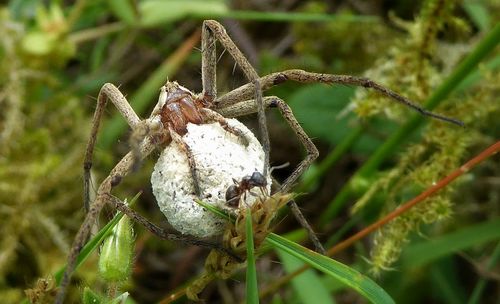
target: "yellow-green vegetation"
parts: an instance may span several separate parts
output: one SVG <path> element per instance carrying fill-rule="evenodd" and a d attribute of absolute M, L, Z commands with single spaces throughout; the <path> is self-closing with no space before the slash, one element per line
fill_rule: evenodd
<path fill-rule="evenodd" d="M 201 91 L 199 41 L 197 33 L 203 19 L 217 18 L 257 67 L 260 75 L 295 67 L 323 73 L 364 75 L 437 112 L 464 121 L 465 128 L 414 115 L 408 109 L 366 89 L 341 86 L 283 84 L 268 92 L 287 100 L 301 124 L 320 149 L 320 158 L 295 189 L 296 199 L 325 245 L 332 245 L 367 226 L 425 190 L 500 138 L 500 50 L 500 4 L 495 0 L 357 1 L 246 1 L 200 0 L 78 1 L 71 3 L 62 1 L 12 0 L 0 6 L 0 302 L 5 303 L 51 303 L 60 277 L 56 274 L 65 264 L 71 242 L 83 218 L 82 193 L 83 158 L 98 89 L 106 82 L 117 84 L 143 118 L 157 101 L 158 88 L 169 78 L 195 91 Z M 275 254 L 258 254 L 255 265 L 258 283 L 252 291 L 274 295 L 275 302 L 294 303 L 312 298 L 306 291 L 320 289 L 338 303 L 354 302 L 360 297 L 355 274 L 372 275 L 381 281 L 364 280 L 380 294 L 399 303 L 495 303 L 498 287 L 487 283 L 497 275 L 490 272 L 500 258 L 499 229 L 494 229 L 499 217 L 498 201 L 500 197 L 498 156 L 495 156 L 379 230 L 375 235 L 338 255 L 343 273 L 330 266 L 327 258 L 317 256 L 280 236 L 292 231 L 295 241 L 308 245 L 296 222 L 283 218 L 269 243 L 287 243 L 287 253 L 305 262 L 329 269 L 321 274 L 309 272 L 316 279 L 278 289 L 272 285 L 283 272 Z M 107 283 L 98 273 L 97 245 L 84 254 L 90 257 L 77 272 L 66 301 L 92 303 L 132 299 L 138 303 L 159 301 L 201 273 L 208 252 L 156 239 L 136 225 L 126 238 L 126 262 L 118 282 Z M 92 174 L 94 189 L 128 149 L 128 132 L 122 119 L 109 104 L 98 140 Z M 134 208 L 163 227 L 168 227 L 151 194 L 149 176 L 158 153 L 154 153 L 137 172 L 133 172 L 112 192 L 122 200 L 143 191 Z M 289 167 L 272 172 L 283 181 L 303 156 L 303 151 L 282 119 L 271 110 L 268 117 L 272 145 L 271 164 L 292 163 Z M 239 302 L 244 300 L 244 272 L 237 271 L 232 278 L 209 286 L 201 297 L 216 302 Z M 232 60 L 218 48 L 218 93 L 228 92 L 246 81 Z M 425 255 L 427 250 L 436 236 L 436 255 Z M 113 216 L 108 208 L 99 221 L 102 226 Z M 423 262 L 412 264 L 411 258 L 418 254 Z M 476 237 L 470 231 L 481 231 L 484 237 Z M 226 22 L 226 18 L 236 18 L 236 23 Z M 431 293 L 429 286 L 435 286 L 439 291 Z M 140 245 L 132 250 L 133 239 Z M 245 122 L 256 122 L 251 116 Z"/>
<path fill-rule="evenodd" d="M 393 210 L 399 204 L 421 192 L 459 166 L 471 155 L 467 153 L 471 147 L 495 140 L 481 134 L 480 130 L 489 125 L 500 113 L 500 107 L 495 97 L 498 93 L 498 87 L 492 84 L 500 81 L 500 74 L 481 70 L 482 80 L 473 86 L 471 90 L 449 99 L 436 110 L 465 121 L 466 128 L 452 128 L 440 122 L 432 121 L 423 131 L 423 138 L 421 142 L 410 145 L 400 154 L 400 158 L 394 168 L 379 176 L 361 199 L 354 207 L 355 212 L 375 197 L 383 193 L 385 203 L 384 210 Z M 470 32 L 470 26 L 462 19 L 452 14 L 456 8 L 457 1 L 426 1 L 416 21 L 409 23 L 398 22 L 409 35 L 390 49 L 386 57 L 380 58 L 371 69 L 364 74 L 402 92 L 415 100 L 426 100 L 456 65 L 458 60 L 473 47 L 466 39 Z M 371 255 L 372 271 L 377 274 L 383 269 L 389 268 L 397 259 L 410 232 L 419 230 L 420 224 L 430 224 L 449 218 L 452 212 L 453 203 L 457 198 L 454 194 L 459 183 L 455 183 L 386 226 L 376 234 Z M 358 90 L 352 102 L 357 113 L 362 117 L 383 113 L 389 118 L 401 121 L 405 119 L 404 109 L 366 91 Z M 444 38 L 438 35 L 446 28 Z"/>
<path fill-rule="evenodd" d="M 60 265 L 60 256 L 66 254 L 73 234 L 81 218 L 81 213 L 75 212 L 81 208 L 80 170 L 85 139 L 88 133 L 90 121 L 79 97 L 67 90 L 57 78 L 58 69 L 68 58 L 63 58 L 56 47 L 46 47 L 42 53 L 32 47 L 48 42 L 32 41 L 48 33 L 49 28 L 30 27 L 14 19 L 8 9 L 2 8 L 0 12 L 0 80 L 1 133 L 0 162 L 0 298 L 7 303 L 18 303 L 24 296 L 22 285 L 54 272 Z M 49 56 L 56 56 L 57 61 L 51 60 Z"/>

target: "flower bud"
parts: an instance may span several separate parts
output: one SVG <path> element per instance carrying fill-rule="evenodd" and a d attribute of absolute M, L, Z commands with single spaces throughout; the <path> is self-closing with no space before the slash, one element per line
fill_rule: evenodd
<path fill-rule="evenodd" d="M 104 280 L 111 282 L 119 282 L 128 279 L 130 274 L 133 256 L 134 234 L 130 219 L 124 215 L 113 229 L 111 234 L 103 242 L 103 243 L 99 260 L 99 271 Z"/>

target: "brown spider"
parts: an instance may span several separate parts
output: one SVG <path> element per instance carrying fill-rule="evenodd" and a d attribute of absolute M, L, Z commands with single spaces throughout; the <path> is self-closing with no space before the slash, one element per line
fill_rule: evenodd
<path fill-rule="evenodd" d="M 146 157 L 157 147 L 161 147 L 173 140 L 177 142 L 187 155 L 196 194 L 200 193 L 194 161 L 188 146 L 184 143 L 182 137 L 186 132 L 186 125 L 190 123 L 199 124 L 211 122 L 217 122 L 228 131 L 240 137 L 242 132 L 225 124 L 225 117 L 237 117 L 257 112 L 262 145 L 265 153 L 262 175 L 267 176 L 269 165 L 269 141 L 264 111 L 264 107 L 277 107 L 306 150 L 308 154 L 281 186 L 280 193 L 287 193 L 301 174 L 305 171 L 318 155 L 318 150 L 297 121 L 288 105 L 277 96 L 263 97 L 261 92 L 289 80 L 304 83 L 333 83 L 359 86 L 370 88 L 403 104 L 410 107 L 424 115 L 461 125 L 462 122 L 427 111 L 404 97 L 369 79 L 345 75 L 335 75 L 314 73 L 301 70 L 289 70 L 260 77 L 228 35 L 222 25 L 213 20 L 203 21 L 202 36 L 202 76 L 203 92 L 197 96 L 176 83 L 168 82 L 162 87 L 159 100 L 150 117 L 144 120 L 139 118 L 120 91 L 113 84 L 107 83 L 100 90 L 84 161 L 84 203 L 88 212 L 76 236 L 68 257 L 67 265 L 55 303 L 63 303 L 65 292 L 76 263 L 76 259 L 86 240 L 103 206 L 108 203 L 120 210 L 161 238 L 224 250 L 220 245 L 167 232 L 159 228 L 128 207 L 111 194 L 111 190 L 119 184 L 124 176 L 130 173 L 137 162 Z M 101 117 L 108 99 L 113 103 L 132 129 L 132 135 L 130 141 L 132 150 L 121 159 L 99 186 L 94 202 L 89 204 L 90 171 L 92 164 L 92 157 Z M 215 44 L 217 40 L 222 44 L 243 71 L 249 83 L 238 88 L 220 97 L 216 95 L 216 49 Z M 302 225 L 307 229 L 317 249 L 324 252 L 320 243 L 303 217 L 293 199 L 289 204 Z"/>

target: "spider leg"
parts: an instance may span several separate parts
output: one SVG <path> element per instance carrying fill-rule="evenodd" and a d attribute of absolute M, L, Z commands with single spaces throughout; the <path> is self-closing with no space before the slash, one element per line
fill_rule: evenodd
<path fill-rule="evenodd" d="M 217 61 L 216 54 L 216 41 L 215 37 L 211 34 L 208 27 L 203 26 L 202 29 L 202 74 L 203 98 L 213 102 L 217 96 L 216 79 L 216 65 Z"/>
<path fill-rule="evenodd" d="M 244 132 L 241 131 L 241 130 L 228 125 L 227 121 L 226 121 L 225 117 L 216 112 L 206 108 L 203 108 L 199 110 L 203 116 L 204 121 L 207 122 L 218 122 L 224 130 L 240 138 L 245 146 L 248 146 L 249 142 L 249 140 L 246 136 Z"/>
<path fill-rule="evenodd" d="M 359 86 L 372 89 L 387 97 L 408 107 L 416 111 L 425 116 L 462 126 L 465 124 L 462 121 L 429 111 L 405 97 L 389 89 L 378 83 L 367 78 L 347 75 L 337 75 L 308 72 L 303 70 L 287 70 L 280 72 L 270 74 L 260 78 L 261 89 L 265 91 L 274 86 L 283 83 L 288 80 L 295 81 L 301 83 L 317 83 L 338 84 Z M 252 83 L 248 83 L 226 94 L 215 101 L 216 110 L 232 105 L 243 100 L 251 99 L 256 86 Z"/>
<path fill-rule="evenodd" d="M 83 222 L 78 231 L 74 240 L 69 254 L 65 271 L 60 284 L 58 293 L 56 297 L 55 303 L 62 304 L 64 300 L 66 289 L 70 281 L 71 276 L 75 267 L 77 258 L 86 241 L 95 222 L 101 210 L 108 201 L 108 195 L 114 187 L 115 187 L 121 182 L 122 178 L 130 172 L 133 166 L 134 160 L 134 153 L 129 151 L 111 171 L 109 176 L 102 182 L 98 189 L 96 198 L 94 202 L 90 207 Z M 142 157 L 145 157 L 151 153 L 155 147 L 151 140 L 146 140 L 141 146 L 140 151 Z"/>
<path fill-rule="evenodd" d="M 175 241 L 197 246 L 203 247 L 211 249 L 215 249 L 224 253 L 234 258 L 239 261 L 241 261 L 241 258 L 231 251 L 224 247 L 220 244 L 212 242 L 206 241 L 175 233 L 170 232 L 157 226 L 146 218 L 125 204 L 118 198 L 108 193 L 108 202 L 114 206 L 118 210 L 125 214 L 134 221 L 145 227 L 146 229 L 159 238 L 164 240 Z"/>
<path fill-rule="evenodd" d="M 206 46 L 207 55 L 204 55 L 205 66 L 202 60 L 202 66 L 208 68 L 207 72 L 203 71 L 203 85 L 209 85 L 214 86 L 215 82 L 215 39 L 217 39 L 233 58 L 240 67 L 248 79 L 253 85 L 253 96 L 258 115 L 258 119 L 262 144 L 265 152 L 264 167 L 262 171 L 264 176 L 268 175 L 270 145 L 265 114 L 260 81 L 258 74 L 246 58 L 234 43 L 226 32 L 223 26 L 215 20 L 207 20 L 203 22 L 202 46 Z M 204 87 L 204 92 L 209 89 Z M 212 86 L 209 88 L 215 92 Z"/>
<path fill-rule="evenodd" d="M 169 130 L 172 141 L 176 143 L 180 149 L 184 152 L 187 157 L 188 163 L 190 169 L 194 187 L 195 193 L 197 197 L 201 197 L 201 189 L 199 185 L 198 177 L 197 172 L 196 163 L 191 149 L 178 133 L 177 133 L 169 126 Z"/>
<path fill-rule="evenodd" d="M 292 173 L 285 181 L 278 191 L 285 193 L 289 192 L 296 181 L 318 156 L 318 150 L 310 138 L 305 132 L 298 122 L 289 106 L 281 99 L 274 96 L 264 97 L 264 104 L 268 107 L 277 107 L 287 123 L 295 133 L 307 152 L 307 155 Z M 318 252 L 324 254 L 325 250 L 312 228 L 301 212 L 297 204 L 293 199 L 288 204 L 297 220 L 308 233 L 310 239 Z M 252 100 L 242 101 L 222 109 L 219 110 L 224 116 L 233 117 L 255 113 Z"/>
<path fill-rule="evenodd" d="M 126 99 L 116 86 L 107 82 L 101 87 L 97 100 L 97 106 L 94 113 L 92 124 L 91 133 L 86 148 L 83 166 L 84 170 L 84 196 L 83 198 L 85 211 L 88 212 L 90 208 L 90 172 L 92 165 L 93 154 L 102 115 L 108 99 L 111 100 L 120 113 L 126 120 L 130 127 L 133 129 L 140 123 L 140 119 L 134 111 Z"/>

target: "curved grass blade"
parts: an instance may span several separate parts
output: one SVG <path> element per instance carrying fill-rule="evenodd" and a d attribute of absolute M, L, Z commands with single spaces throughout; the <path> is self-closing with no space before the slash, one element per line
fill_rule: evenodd
<path fill-rule="evenodd" d="M 405 250 L 401 258 L 401 263 L 405 270 L 412 267 L 420 267 L 438 259 L 453 254 L 462 250 L 488 242 L 500 239 L 500 219 L 495 219 L 490 221 L 481 223 L 463 228 L 445 235 L 440 236 L 428 241 L 419 243 L 409 246 Z"/>
<path fill-rule="evenodd" d="M 318 303 L 329 304 L 334 304 L 335 302 L 330 292 L 321 279 L 318 273 L 315 270 L 309 269 L 303 273 L 292 279 L 291 283 L 299 302 L 305 304 L 314 304 Z M 276 252 L 278 255 L 281 262 L 287 273 L 291 273 L 305 265 L 302 261 L 278 248 L 276 248 Z"/>
<path fill-rule="evenodd" d="M 253 233 L 252 222 L 252 215 L 250 209 L 247 209 L 246 223 L 246 232 L 247 260 L 246 283 L 246 303 L 253 304 L 259 304 L 259 295 L 257 281 L 257 275 L 255 262 L 254 247 Z"/>
<path fill-rule="evenodd" d="M 328 257 L 319 254 L 286 239 L 278 235 L 271 233 L 266 240 L 274 246 L 298 258 L 311 266 L 324 273 L 337 279 L 346 285 L 352 288 L 362 295 L 372 303 L 395 303 L 388 293 L 378 285 L 374 281 L 351 268 Z"/>
<path fill-rule="evenodd" d="M 293 256 L 299 259 L 320 271 L 337 279 L 341 282 L 357 291 L 366 298 L 373 303 L 395 303 L 393 299 L 388 295 L 386 291 L 369 278 L 363 275 L 357 271 L 328 257 L 319 254 L 274 233 L 270 233 L 266 239 L 264 245 L 268 245 L 280 249 Z M 230 220 L 227 214 L 213 206 L 207 204 L 202 201 L 197 201 L 200 205 L 222 217 Z M 247 267 L 250 267 L 250 254 L 248 257 L 249 262 Z M 247 247 L 249 241 L 247 238 Z"/>

